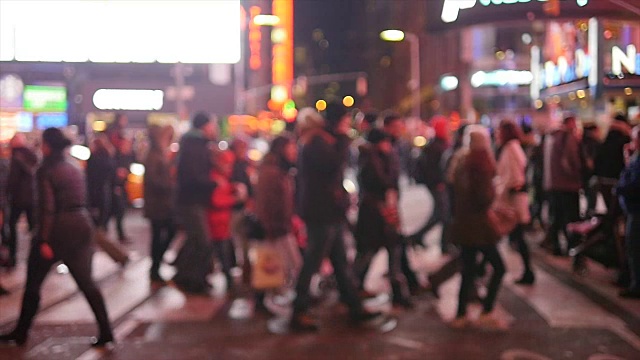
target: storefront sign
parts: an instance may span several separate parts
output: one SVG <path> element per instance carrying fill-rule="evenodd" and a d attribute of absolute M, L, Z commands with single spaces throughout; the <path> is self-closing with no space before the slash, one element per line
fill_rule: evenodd
<path fill-rule="evenodd" d="M 65 87 L 59 86 L 49 86 L 27 85 L 24 87 L 23 100 L 23 107 L 26 111 L 39 112 L 49 111 L 54 112 L 64 112 L 67 108 L 67 96 Z"/>
<path fill-rule="evenodd" d="M 98 89 L 93 96 L 93 103 L 98 109 L 103 110 L 159 110 L 163 107 L 164 92 L 160 90 L 132 89 Z"/>
<path fill-rule="evenodd" d="M 630 74 L 640 75 L 640 54 L 637 53 L 637 48 L 633 45 L 628 45 L 626 48 L 626 54 L 619 46 L 613 46 L 611 55 L 612 57 L 612 62 L 611 71 L 613 75 L 619 75 L 623 74 L 623 67 Z"/>
<path fill-rule="evenodd" d="M 584 78 L 588 77 L 590 73 L 592 64 L 589 55 L 585 53 L 583 49 L 579 49 L 575 51 L 574 60 L 571 64 L 564 56 L 559 56 L 557 63 L 550 61 L 545 62 L 541 70 L 541 80 L 540 85 L 544 88 L 560 85 Z"/>
<path fill-rule="evenodd" d="M 475 7 L 478 2 L 485 7 L 492 5 L 505 5 L 521 3 L 539 2 L 543 3 L 549 0 L 445 0 L 442 10 L 441 17 L 442 21 L 446 23 L 451 23 L 456 21 L 461 10 L 471 9 L 471 8 Z M 584 7 L 589 3 L 589 0 L 576 0 L 577 6 Z"/>
<path fill-rule="evenodd" d="M 529 85 L 533 80 L 533 75 L 531 71 L 501 70 L 498 70 L 490 72 L 479 71 L 473 74 L 471 78 L 471 83 L 473 87 L 490 86 L 510 86 Z"/>

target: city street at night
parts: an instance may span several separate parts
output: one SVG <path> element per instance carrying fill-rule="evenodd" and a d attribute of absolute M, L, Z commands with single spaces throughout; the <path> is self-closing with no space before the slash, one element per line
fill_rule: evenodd
<path fill-rule="evenodd" d="M 383 296 L 367 301 L 369 308 L 389 311 L 399 319 L 397 329 L 385 333 L 374 328 L 356 328 L 347 323 L 345 309 L 338 304 L 336 294 L 329 294 L 315 309 L 321 320 L 321 330 L 316 334 L 275 334 L 269 331 L 270 316 L 259 312 L 245 319 L 233 319 L 232 302 L 224 295 L 224 279 L 215 275 L 211 296 L 187 296 L 170 286 L 152 292 L 149 287 L 147 247 L 149 236 L 148 224 L 136 210 L 129 212 L 124 224 L 133 242 L 129 247 L 136 258 L 122 270 L 99 250 L 94 257 L 94 274 L 105 296 L 110 316 L 114 325 L 117 342 L 111 353 L 90 349 L 90 335 L 95 333 L 94 319 L 85 299 L 78 293 L 69 274 L 51 273 L 43 289 L 43 303 L 25 348 L 1 347 L 1 359 L 291 359 L 535 359 L 636 359 L 640 353 L 640 301 L 619 299 L 614 285 L 615 273 L 593 263 L 588 264 L 588 273 L 582 276 L 571 274 L 569 259 L 553 257 L 536 250 L 534 265 L 537 279 L 535 286 L 525 287 L 512 284 L 521 271 L 517 256 L 504 242 L 501 247 L 508 271 L 498 298 L 497 313 L 511 324 L 507 332 L 490 332 L 472 328 L 458 330 L 450 328 L 446 323 L 454 317 L 460 276 L 444 284 L 438 300 L 428 293 L 416 298 L 416 308 L 412 310 L 392 310 Z M 4 331 L 17 319 L 25 271 L 23 261 L 14 272 L 1 274 L 0 279 L 13 293 L 0 299 L 0 326 Z M 414 185 L 406 188 L 403 203 L 406 229 L 415 228 L 428 215 L 430 198 L 425 189 Z M 423 273 L 434 270 L 443 260 L 435 243 L 439 232 L 437 228 L 427 235 L 428 249 L 413 251 L 411 261 Z M 375 260 L 367 280 L 367 290 L 386 292 L 384 253 Z M 472 317 L 478 315 L 480 307 L 472 304 L 470 311 Z M 162 273 L 169 275 L 172 269 L 166 264 Z M 20 239 L 26 246 L 27 238 L 25 233 Z"/>

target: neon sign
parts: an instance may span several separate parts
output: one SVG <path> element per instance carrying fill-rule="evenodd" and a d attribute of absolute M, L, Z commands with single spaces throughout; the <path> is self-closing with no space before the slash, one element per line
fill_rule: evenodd
<path fill-rule="evenodd" d="M 471 9 L 476 6 L 477 2 L 486 7 L 492 5 L 506 5 L 519 3 L 542 2 L 547 2 L 547 0 L 445 0 L 444 3 L 441 16 L 442 21 L 446 23 L 451 23 L 456 21 L 461 10 Z M 576 0 L 577 6 L 583 7 L 587 5 L 589 0 Z"/>
<path fill-rule="evenodd" d="M 540 87 L 545 88 L 555 86 L 588 77 L 592 67 L 592 58 L 582 49 L 576 49 L 574 58 L 575 60 L 572 64 L 563 56 L 558 57 L 557 63 L 550 61 L 545 62 L 541 67 L 540 72 Z"/>
<path fill-rule="evenodd" d="M 621 75 L 623 72 L 622 68 L 624 67 L 630 74 L 640 75 L 640 54 L 637 53 L 636 45 L 628 45 L 626 49 L 626 54 L 620 47 L 614 46 L 612 49 L 612 63 L 611 70 L 612 74 L 617 75 Z"/>

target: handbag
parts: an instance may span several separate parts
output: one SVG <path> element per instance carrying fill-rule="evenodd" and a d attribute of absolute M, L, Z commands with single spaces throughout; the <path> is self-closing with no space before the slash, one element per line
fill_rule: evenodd
<path fill-rule="evenodd" d="M 254 251 L 255 251 L 252 263 L 251 282 L 252 287 L 257 290 L 263 290 L 281 288 L 285 283 L 285 278 L 284 261 L 283 257 L 274 245 L 269 242 L 264 242 L 254 246 Z"/>
<path fill-rule="evenodd" d="M 513 208 L 503 205 L 494 205 L 488 210 L 488 216 L 490 224 L 494 231 L 501 237 L 507 235 L 513 231 L 517 225 L 518 219 L 517 212 Z"/>

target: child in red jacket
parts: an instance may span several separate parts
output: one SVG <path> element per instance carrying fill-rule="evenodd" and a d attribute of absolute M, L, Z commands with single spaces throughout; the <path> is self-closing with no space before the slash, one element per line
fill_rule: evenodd
<path fill-rule="evenodd" d="M 222 265 L 227 281 L 227 290 L 233 288 L 233 280 L 231 276 L 230 271 L 233 265 L 233 258 L 235 254 L 231 238 L 231 231 L 230 224 L 232 215 L 233 207 L 246 199 L 246 195 L 247 191 L 242 189 L 242 185 L 232 183 L 230 179 L 232 173 L 235 157 L 231 151 L 222 151 L 214 154 L 214 167 L 210 175 L 211 179 L 216 183 L 215 189 L 212 193 L 211 202 L 211 207 L 208 212 L 208 220 L 212 243 L 213 251 Z"/>

